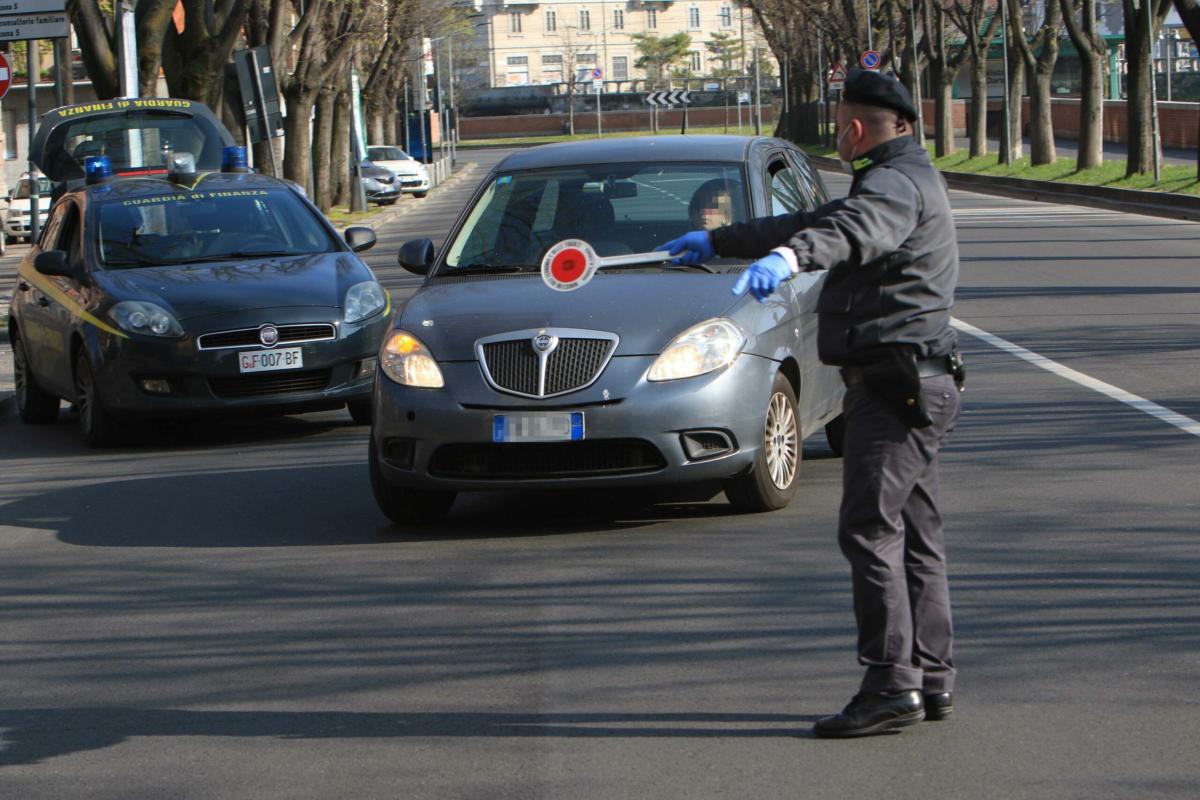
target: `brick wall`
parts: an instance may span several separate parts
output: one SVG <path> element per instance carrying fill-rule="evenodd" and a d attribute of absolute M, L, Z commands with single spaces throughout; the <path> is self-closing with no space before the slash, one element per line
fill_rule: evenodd
<path fill-rule="evenodd" d="M 561 134 L 568 119 L 567 114 L 548 114 L 544 115 L 521 115 L 486 117 L 460 117 L 460 139 L 478 139 Z M 650 113 L 648 109 L 643 111 L 605 111 L 602 116 L 602 130 L 607 131 L 649 131 Z M 724 108 L 699 108 L 688 111 L 689 126 L 722 126 L 726 119 Z M 660 129 L 665 132 L 673 128 L 678 131 L 682 123 L 683 110 L 661 111 L 658 116 Z M 595 131 L 597 115 L 593 112 L 576 112 L 575 117 L 576 133 Z M 764 131 L 769 134 L 775 123 L 774 108 L 763 106 L 762 113 Z M 731 132 L 735 133 L 738 119 L 736 107 L 730 107 L 728 117 Z M 748 118 L 744 107 L 742 113 L 743 126 L 753 128 L 753 120 Z"/>

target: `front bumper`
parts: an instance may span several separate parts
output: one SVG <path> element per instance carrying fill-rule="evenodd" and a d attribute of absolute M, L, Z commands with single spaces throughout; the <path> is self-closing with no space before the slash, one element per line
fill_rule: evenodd
<path fill-rule="evenodd" d="M 256 409 L 307 411 L 338 407 L 351 400 L 370 399 L 374 378 L 373 372 L 362 374 L 364 366 L 370 368 L 388 324 L 387 315 L 382 313 L 364 323 L 345 325 L 341 320 L 321 315 L 311 308 L 278 308 L 219 315 L 184 322 L 189 335 L 177 340 L 159 340 L 143 336 L 122 338 L 105 334 L 101 341 L 96 378 L 104 403 L 111 412 L 122 415 L 173 416 Z M 268 322 L 277 325 L 331 323 L 337 331 L 337 339 L 303 343 L 280 343 L 273 348 L 242 346 L 210 350 L 198 350 L 196 337 L 205 333 L 252 328 Z M 287 348 L 301 348 L 303 365 L 300 369 L 242 374 L 239 369 L 239 352 Z M 140 384 L 144 379 L 165 379 L 169 386 L 169 394 L 151 393 Z"/>
<path fill-rule="evenodd" d="M 28 237 L 30 234 L 30 216 L 13 218 L 5 218 L 3 221 L 3 232 L 11 237 L 18 238 Z M 39 215 L 40 222 L 39 229 L 44 229 L 48 219 L 48 215 Z"/>
<path fill-rule="evenodd" d="M 411 193 L 428 191 L 430 187 L 430 181 L 428 176 L 408 175 L 410 176 L 398 176 L 397 181 L 402 192 Z"/>
<path fill-rule="evenodd" d="M 751 467 L 762 443 L 767 401 L 778 363 L 744 353 L 729 367 L 717 373 L 676 381 L 653 383 L 644 380 L 654 356 L 614 357 L 596 384 L 573 394 L 546 400 L 532 400 L 499 393 L 487 386 L 477 362 L 442 363 L 445 387 L 434 391 L 398 385 L 380 373 L 375 385 L 374 435 L 383 478 L 392 485 L 414 488 L 464 490 L 657 486 L 717 481 L 743 473 Z M 494 415 L 521 411 L 583 411 L 586 437 L 580 442 L 557 442 L 532 448 L 522 444 L 494 444 L 492 438 Z M 727 435 L 733 450 L 709 459 L 689 459 L 681 435 L 690 431 L 719 431 Z M 512 462 L 506 457 L 524 448 L 529 459 L 548 465 L 535 477 L 515 477 L 512 471 L 486 475 L 476 474 L 488 464 Z M 467 462 L 476 473 L 457 468 Z M 462 453 L 479 455 L 476 463 Z"/>

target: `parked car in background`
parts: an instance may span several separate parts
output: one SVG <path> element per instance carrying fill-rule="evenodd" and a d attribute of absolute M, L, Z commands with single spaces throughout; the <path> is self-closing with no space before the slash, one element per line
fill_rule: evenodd
<path fill-rule="evenodd" d="M 29 173 L 24 173 L 18 182 L 10 191 L 7 197 L 7 206 L 3 218 L 3 233 L 6 242 L 17 240 L 28 240 L 30 236 L 31 191 L 34 183 Z M 39 218 L 40 225 L 44 227 L 49 214 L 53 184 L 49 178 L 38 174 L 37 178 Z"/>
<path fill-rule="evenodd" d="M 401 192 L 411 193 L 418 198 L 425 197 L 430 187 L 430 180 L 427 168 L 424 164 L 413 158 L 400 148 L 393 146 L 368 146 L 368 159 L 377 165 L 391 170 L 399 179 Z"/>
<path fill-rule="evenodd" d="M 378 165 L 367 159 L 363 159 L 360 165 L 360 178 L 367 201 L 381 205 L 393 205 L 401 195 L 398 178 L 392 170 Z"/>

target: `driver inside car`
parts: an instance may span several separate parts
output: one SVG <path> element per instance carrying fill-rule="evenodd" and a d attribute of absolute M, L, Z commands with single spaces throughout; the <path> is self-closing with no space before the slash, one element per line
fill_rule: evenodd
<path fill-rule="evenodd" d="M 731 194 L 725 179 L 718 178 L 707 181 L 699 186 L 694 193 L 689 204 L 689 217 L 692 229 L 709 230 L 728 225 L 734 221 Z"/>

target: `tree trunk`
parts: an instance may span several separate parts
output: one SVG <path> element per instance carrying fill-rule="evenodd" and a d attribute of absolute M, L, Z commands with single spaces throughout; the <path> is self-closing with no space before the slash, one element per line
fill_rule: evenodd
<path fill-rule="evenodd" d="M 334 109 L 331 154 L 331 173 L 334 184 L 333 201 L 335 205 L 347 207 L 350 203 L 350 192 L 351 188 L 349 171 L 350 127 L 350 105 L 348 92 L 338 92 Z"/>
<path fill-rule="evenodd" d="M 314 187 L 312 197 L 314 202 L 322 212 L 327 212 L 332 205 L 333 193 L 331 185 L 331 164 L 334 117 L 334 106 L 337 96 L 336 91 L 326 88 L 319 92 L 316 107 L 316 116 L 313 126 L 312 169 Z"/>
<path fill-rule="evenodd" d="M 1024 59 L 1016 48 L 1010 45 L 1007 56 L 1009 73 L 1008 94 L 1008 103 L 1010 111 L 1008 129 L 1001 131 L 1001 150 L 1000 163 L 1015 163 L 1023 156 L 1023 139 L 1024 123 L 1023 102 L 1025 82 L 1025 66 Z"/>
<path fill-rule="evenodd" d="M 1126 54 L 1128 69 L 1128 89 L 1126 106 L 1128 138 L 1127 145 L 1127 175 L 1146 173 L 1153 171 L 1156 144 L 1153 134 L 1153 108 L 1151 82 L 1152 78 L 1146 8 L 1142 7 L 1135 11 L 1128 2 L 1125 6 Z M 1160 21 L 1169 7 L 1169 1 L 1151 5 L 1154 21 Z"/>
<path fill-rule="evenodd" d="M 969 124 L 969 153 L 971 157 L 986 156 L 988 151 L 987 134 L 987 116 L 988 98 L 986 46 L 978 49 L 972 65 L 972 97 Z"/>
<path fill-rule="evenodd" d="M 63 101 L 65 105 L 73 105 L 75 101 L 75 96 L 73 72 L 71 60 L 71 50 L 69 37 L 55 40 L 56 56 L 56 62 L 60 71 L 63 89 Z"/>
<path fill-rule="evenodd" d="M 1096 34 L 1096 0 L 1082 0 L 1078 10 L 1072 0 L 1061 0 L 1063 16 L 1068 32 L 1080 58 L 1081 80 L 1081 90 L 1078 145 L 1077 170 L 1091 169 L 1103 164 L 1104 60 L 1107 50 L 1104 40 Z M 1075 17 L 1077 9 L 1083 18 L 1077 22 Z"/>
<path fill-rule="evenodd" d="M 934 87 L 936 92 L 935 99 L 935 156 L 939 158 L 951 154 L 955 151 L 953 120 L 953 85 L 954 75 L 952 71 L 943 68 L 935 64 L 933 68 Z"/>
<path fill-rule="evenodd" d="M 310 90 L 306 91 L 301 88 L 294 88 L 285 92 L 288 114 L 284 122 L 286 144 L 283 163 L 283 177 L 305 188 L 311 198 L 312 192 L 310 169 L 311 136 L 310 122 L 316 93 Z"/>
<path fill-rule="evenodd" d="M 1051 96 L 1051 83 L 1052 75 L 1050 71 L 1041 69 L 1040 64 L 1034 75 L 1034 90 L 1031 94 L 1031 165 L 1053 164 L 1056 159 L 1056 152 L 1053 131 Z"/>

